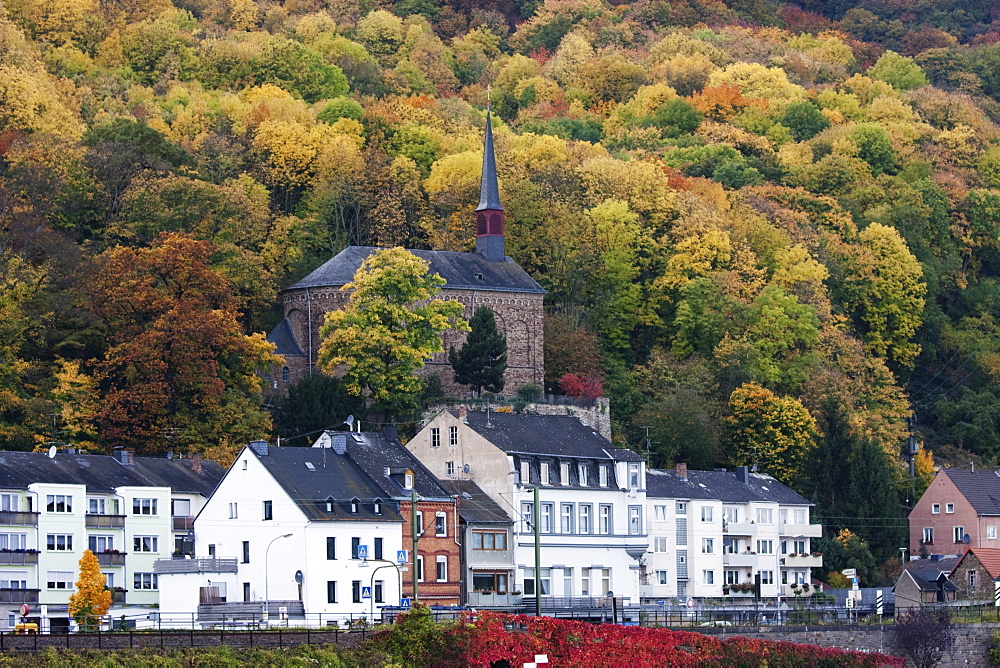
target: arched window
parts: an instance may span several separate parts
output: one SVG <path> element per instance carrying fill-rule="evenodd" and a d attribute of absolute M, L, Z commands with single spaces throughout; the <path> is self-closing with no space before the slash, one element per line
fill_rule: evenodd
<path fill-rule="evenodd" d="M 282 368 L 282 381 L 286 383 L 290 381 L 290 370 L 287 366 Z"/>

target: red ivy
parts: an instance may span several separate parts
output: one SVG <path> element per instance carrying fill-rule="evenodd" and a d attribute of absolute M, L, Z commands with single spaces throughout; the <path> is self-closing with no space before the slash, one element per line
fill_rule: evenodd
<path fill-rule="evenodd" d="M 569 396 L 593 398 L 601 397 L 603 392 L 601 380 L 593 376 L 568 373 L 559 378 L 558 383 L 565 395 Z"/>

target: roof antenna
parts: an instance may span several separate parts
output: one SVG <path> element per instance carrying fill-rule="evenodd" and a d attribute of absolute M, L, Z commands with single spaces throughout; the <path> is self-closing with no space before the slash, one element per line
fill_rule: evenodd
<path fill-rule="evenodd" d="M 971 471 L 974 475 L 975 473 L 975 465 L 974 461 L 971 461 Z"/>
<path fill-rule="evenodd" d="M 486 410 L 486 416 L 487 418 L 486 423 L 486 427 L 488 428 L 492 427 L 490 419 L 490 401 L 491 400 L 487 399 Z"/>

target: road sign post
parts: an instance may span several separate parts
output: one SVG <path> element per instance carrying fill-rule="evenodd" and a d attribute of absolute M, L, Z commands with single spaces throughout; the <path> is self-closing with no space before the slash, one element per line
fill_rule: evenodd
<path fill-rule="evenodd" d="M 357 548 L 357 553 L 356 558 L 361 559 L 368 559 L 368 552 L 367 545 L 359 544 Z"/>

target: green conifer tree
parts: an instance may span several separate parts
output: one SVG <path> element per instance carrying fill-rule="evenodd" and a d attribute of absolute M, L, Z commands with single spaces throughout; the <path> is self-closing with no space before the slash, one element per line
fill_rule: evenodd
<path fill-rule="evenodd" d="M 453 346 L 449 352 L 449 360 L 453 368 L 455 382 L 468 386 L 477 394 L 484 389 L 491 392 L 501 392 L 504 387 L 504 374 L 507 364 L 506 352 L 507 348 L 506 338 L 498 331 L 493 311 L 489 307 L 479 306 L 470 321 L 471 331 L 466 341 L 457 352 Z"/>

